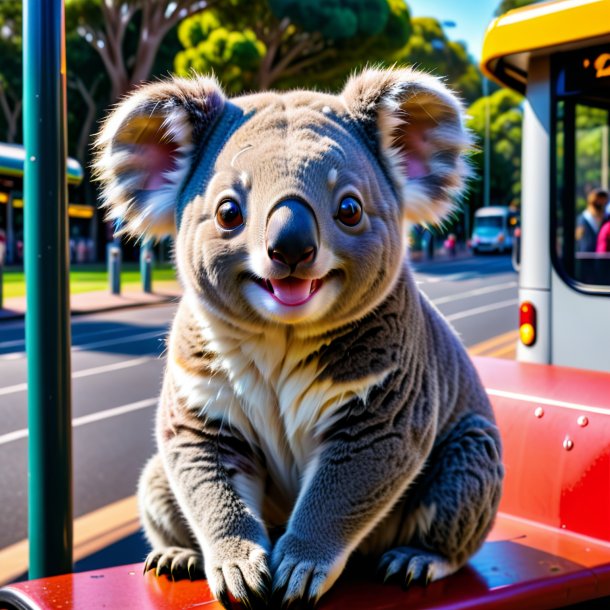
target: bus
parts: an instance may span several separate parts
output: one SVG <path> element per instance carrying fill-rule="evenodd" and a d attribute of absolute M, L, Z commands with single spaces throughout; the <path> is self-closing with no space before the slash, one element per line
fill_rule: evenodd
<path fill-rule="evenodd" d="M 0 234 L 4 233 L 6 241 L 4 262 L 0 256 L 0 264 L 4 263 L 8 265 L 23 263 L 24 204 L 23 193 L 23 170 L 25 163 L 25 148 L 20 144 L 0 142 Z M 76 260 L 76 242 L 92 241 L 90 236 L 94 234 L 95 210 L 93 206 L 75 202 L 76 197 L 74 191 L 81 183 L 84 175 L 83 168 L 77 160 L 68 157 L 66 164 L 66 174 L 68 189 L 68 195 L 70 202 L 68 206 L 71 253 L 71 259 Z"/>
<path fill-rule="evenodd" d="M 491 400 L 502 438 L 506 480 L 497 519 L 483 546 L 459 572 L 426 587 L 417 585 L 406 590 L 376 582 L 368 573 L 347 574 L 320 600 L 320 610 L 397 610 L 406 608 L 523 610 L 561 608 L 588 610 L 610 608 L 610 375 L 599 362 L 608 346 L 608 283 L 604 283 L 606 258 L 580 255 L 575 243 L 580 202 L 581 158 L 577 158 L 580 124 L 594 134 L 602 133 L 610 96 L 604 79 L 609 36 L 610 0 L 558 0 L 510 12 L 493 22 L 486 36 L 483 67 L 488 75 L 525 93 L 523 236 L 521 284 L 521 340 L 526 351 L 518 361 L 475 358 L 475 363 Z M 30 471 L 30 580 L 0 587 L 0 609 L 103 608 L 222 608 L 212 597 L 205 581 L 177 581 L 148 572 L 142 576 L 142 563 L 71 574 L 70 418 L 69 389 L 69 328 L 64 324 L 48 329 L 43 323 L 50 310 L 56 317 L 65 296 L 43 273 L 33 279 L 44 287 L 28 294 L 28 330 L 40 328 L 63 366 L 50 369 L 51 358 L 40 359 L 40 344 L 27 345 L 32 375 L 29 379 Z M 29 25 L 41 38 L 61 35 L 48 29 L 61 21 L 61 0 L 49 0 L 41 5 L 54 13 Z M 558 332 L 584 335 L 573 344 L 574 351 L 594 351 L 597 358 L 562 353 Z M 604 188 L 602 158 L 590 167 L 592 188 Z M 67 266 L 60 239 L 50 244 L 57 252 L 53 269 Z M 26 242 L 26 260 L 39 255 L 39 243 Z M 67 223 L 67 206 L 57 205 L 55 223 Z M 29 213 L 42 215 L 47 209 L 28 198 Z M 574 309 L 569 317 L 559 301 L 562 294 Z M 40 7 L 38 0 L 25 0 L 33 13 Z M 593 121 L 578 121 L 581 112 L 593 114 Z M 46 72 L 59 74 L 59 61 Z M 536 363 L 535 355 L 540 347 L 546 350 Z M 60 144 L 53 154 L 62 155 Z"/>
<path fill-rule="evenodd" d="M 531 5 L 519 11 L 512 11 L 494 21 L 487 32 L 482 53 L 482 69 L 488 77 L 525 95 L 523 126 L 521 242 L 520 289 L 520 326 L 522 330 L 516 357 L 523 362 L 548 363 L 610 372 L 610 253 L 596 251 L 595 245 L 583 243 L 579 229 L 592 206 L 590 202 L 597 192 L 608 193 L 610 162 L 610 3 L 598 0 L 564 1 Z M 599 207 L 606 207 L 594 219 L 599 226 L 610 211 L 602 195 Z"/>
<path fill-rule="evenodd" d="M 507 251 L 512 251 L 514 243 L 514 234 L 518 224 L 518 213 L 507 206 L 485 206 L 475 211 L 471 241 L 471 248 L 474 255 L 485 252 L 494 252 L 503 253 Z"/>

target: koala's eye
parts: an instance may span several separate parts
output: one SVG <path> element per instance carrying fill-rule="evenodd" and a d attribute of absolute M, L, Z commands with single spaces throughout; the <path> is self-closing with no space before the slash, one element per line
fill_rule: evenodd
<path fill-rule="evenodd" d="M 362 205 L 358 200 L 348 195 L 347 197 L 343 198 L 339 206 L 336 217 L 345 225 L 350 226 L 354 226 L 358 224 L 362 217 Z"/>
<path fill-rule="evenodd" d="M 232 230 L 237 228 L 243 224 L 243 215 L 240 206 L 233 199 L 227 199 L 220 204 L 216 212 L 216 221 L 220 227 L 226 230 Z"/>

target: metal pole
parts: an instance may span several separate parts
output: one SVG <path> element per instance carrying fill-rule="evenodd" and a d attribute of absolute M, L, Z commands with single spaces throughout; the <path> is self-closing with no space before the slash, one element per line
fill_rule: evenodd
<path fill-rule="evenodd" d="M 28 363 L 29 476 L 29 577 L 36 578 L 72 571 L 72 460 L 70 350 L 68 224 L 66 170 L 66 74 L 63 0 L 23 0 L 24 121 L 25 165 L 24 177 L 25 261 L 27 298 L 26 345 Z"/>
<path fill-rule="evenodd" d="M 483 94 L 485 98 L 485 130 L 484 153 L 484 206 L 490 206 L 490 162 L 491 156 L 490 119 L 489 85 L 487 77 L 483 76 L 482 85 L 483 83 Z"/>
<path fill-rule="evenodd" d="M 8 195 L 7 208 L 7 222 L 6 245 L 6 259 L 7 265 L 12 265 L 15 261 L 14 213 L 14 190 L 11 190 Z"/>
<path fill-rule="evenodd" d="M 602 139 L 601 144 L 601 177 L 600 186 L 608 191 L 609 185 L 609 129 L 608 124 L 602 125 L 601 136 Z"/>

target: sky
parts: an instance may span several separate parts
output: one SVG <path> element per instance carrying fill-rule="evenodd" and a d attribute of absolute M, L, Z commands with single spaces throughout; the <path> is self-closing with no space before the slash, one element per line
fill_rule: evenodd
<path fill-rule="evenodd" d="M 449 39 L 462 41 L 466 42 L 469 53 L 478 61 L 480 57 L 483 38 L 488 25 L 492 21 L 494 12 L 500 4 L 500 0 L 406 0 L 411 10 L 411 15 L 415 17 L 434 17 L 441 21 L 451 21 L 456 23 L 455 27 L 444 27 Z"/>

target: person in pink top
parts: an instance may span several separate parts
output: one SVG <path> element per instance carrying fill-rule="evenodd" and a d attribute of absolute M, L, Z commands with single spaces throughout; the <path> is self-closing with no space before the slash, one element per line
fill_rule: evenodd
<path fill-rule="evenodd" d="M 601 227 L 597 238 L 596 253 L 610 253 L 610 219 L 607 219 Z"/>

